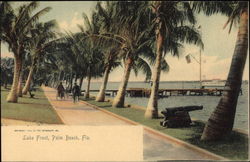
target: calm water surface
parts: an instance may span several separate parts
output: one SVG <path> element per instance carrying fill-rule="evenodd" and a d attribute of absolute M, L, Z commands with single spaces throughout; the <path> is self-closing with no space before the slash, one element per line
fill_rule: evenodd
<path fill-rule="evenodd" d="M 167 98 L 162 98 L 158 100 L 159 111 L 161 111 L 165 108 L 170 107 L 180 106 L 197 105 L 203 105 L 203 110 L 196 111 L 190 112 L 190 116 L 193 118 L 205 121 L 207 121 L 210 115 L 219 102 L 220 97 L 216 96 L 171 96 Z M 248 82 L 242 82 L 242 87 L 243 95 L 239 95 L 238 102 L 236 113 L 234 128 L 239 128 L 248 131 Z M 160 88 L 199 88 L 199 82 L 160 82 Z M 126 97 L 125 102 L 131 104 L 138 105 L 146 107 L 148 102 L 149 98 L 137 97 Z M 142 82 L 129 82 L 128 88 L 150 88 L 150 84 Z M 107 84 L 107 89 L 118 89 L 120 82 L 111 82 Z M 91 89 L 95 90 L 100 88 L 101 83 L 97 82 L 91 84 Z M 83 89 L 85 89 L 86 83 L 84 81 Z M 96 92 L 91 94 L 96 95 Z"/>

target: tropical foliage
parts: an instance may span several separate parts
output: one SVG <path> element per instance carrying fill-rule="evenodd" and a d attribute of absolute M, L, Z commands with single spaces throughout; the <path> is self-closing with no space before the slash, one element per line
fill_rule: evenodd
<path fill-rule="evenodd" d="M 217 140 L 221 139 L 230 133 L 232 130 L 234 122 L 236 109 L 238 98 L 240 92 L 242 81 L 243 72 L 247 56 L 248 50 L 248 2 L 195 2 L 192 7 L 198 12 L 204 12 L 208 16 L 218 13 L 228 16 L 228 20 L 229 21 L 225 22 L 224 28 L 229 25 L 229 34 L 233 24 L 237 25 L 239 26 L 238 31 L 237 40 L 234 51 L 230 69 L 228 75 L 226 83 L 225 88 L 227 92 L 223 94 L 217 106 L 214 111 L 211 115 L 205 128 L 203 134 L 201 138 L 203 140 Z"/>
<path fill-rule="evenodd" d="M 28 41 L 28 47 L 27 47 L 30 51 L 29 55 L 31 62 L 29 70 L 29 73 L 24 87 L 22 91 L 23 94 L 26 94 L 29 89 L 30 89 L 30 85 L 32 80 L 34 71 L 36 66 L 38 65 L 38 61 L 41 61 L 42 57 L 42 54 L 44 54 L 44 50 L 50 46 L 52 46 L 54 42 L 53 40 L 56 38 L 55 30 L 56 26 L 56 21 L 54 20 L 49 21 L 44 23 L 39 23 L 35 24 L 34 28 L 30 30 L 31 37 Z"/>
<path fill-rule="evenodd" d="M 79 81 L 82 90 L 83 79 L 87 79 L 87 83 L 85 93 L 85 98 L 89 98 L 90 94 L 90 86 L 92 78 L 102 77 L 103 81 L 95 101 L 103 102 L 105 99 L 105 93 L 111 71 L 120 66 L 124 67 L 124 73 L 120 76 L 121 81 L 117 94 L 112 103 L 112 107 L 124 107 L 125 95 L 130 76 L 132 70 L 136 75 L 140 72 L 144 73 L 146 82 L 152 79 L 153 83 L 149 100 L 145 114 L 146 118 L 158 118 L 158 93 L 161 71 L 167 72 L 170 68 L 164 56 L 169 55 L 180 57 L 184 43 L 198 45 L 202 50 L 203 46 L 199 30 L 195 27 L 197 23 L 195 15 L 201 12 L 208 16 L 220 13 L 227 16 L 229 21 L 225 22 L 224 28 L 228 27 L 230 34 L 233 24 L 238 25 L 239 29 L 237 40 L 233 57 L 225 88 L 227 92 L 223 94 L 219 103 L 209 119 L 202 136 L 202 140 L 213 140 L 223 138 L 223 136 L 231 132 L 233 126 L 238 97 L 241 85 L 243 72 L 248 50 L 248 3 L 235 1 L 229 2 L 196 2 L 174 1 L 131 1 L 97 2 L 95 8 L 89 18 L 85 13 L 82 14 L 84 25 L 78 25 L 80 31 L 74 33 L 67 31 L 59 33 L 57 29 L 56 21 L 39 22 L 39 18 L 44 14 L 50 11 L 50 6 L 37 11 L 39 4 L 38 2 L 31 2 L 23 3 L 15 10 L 10 2 L 0 1 L 0 11 L 1 31 L 0 40 L 7 44 L 10 51 L 13 53 L 14 59 L 6 58 L 1 59 L 1 84 L 6 85 L 12 83 L 11 90 L 7 98 L 7 102 L 18 102 L 18 95 L 26 94 L 30 87 L 32 81 L 40 84 L 44 84 L 53 87 L 57 87 L 60 82 L 65 83 L 67 91 L 71 91 L 73 83 Z M 22 81 L 26 80 L 25 86 L 22 91 Z"/>
<path fill-rule="evenodd" d="M 16 12 L 8 2 L 1 2 L 1 8 L 3 8 L 3 11 L 1 17 L 3 17 L 1 24 L 1 40 L 7 43 L 12 53 L 13 51 L 15 63 L 14 66 L 14 74 L 12 86 L 11 90 L 7 98 L 8 103 L 9 102 L 17 102 L 18 100 L 18 86 L 21 73 L 22 69 L 23 58 L 25 54 L 25 49 L 27 45 L 27 42 L 29 38 L 30 30 L 41 16 L 46 13 L 52 8 L 48 7 L 47 7 L 31 15 L 31 13 L 35 11 L 35 10 L 38 6 L 39 3 L 34 1 L 27 4 L 24 4 L 17 8 Z"/>
<path fill-rule="evenodd" d="M 199 32 L 194 27 L 196 20 L 192 10 L 188 2 L 175 2 L 161 1 L 157 1 L 152 3 L 150 7 L 153 13 L 154 18 L 152 22 L 151 22 L 154 27 L 156 40 L 155 39 L 156 47 L 156 63 L 154 67 L 153 84 L 151 89 L 151 93 L 146 112 L 145 113 L 145 117 L 150 118 L 158 118 L 158 93 L 161 69 L 161 63 L 166 53 L 170 53 L 174 56 L 179 56 L 180 52 L 178 51 L 183 47 L 183 43 L 190 43 L 198 45 L 203 49 L 203 44 L 200 37 Z"/>
<path fill-rule="evenodd" d="M 106 28 L 106 30 L 98 36 L 103 39 L 107 38 L 119 44 L 121 49 L 120 53 L 122 61 L 124 68 L 124 72 L 123 76 L 117 95 L 114 100 L 113 105 L 115 107 L 124 107 L 125 93 L 131 70 L 133 70 L 137 74 L 140 69 L 146 76 L 146 80 L 149 80 L 151 77 L 151 69 L 149 64 L 153 64 L 155 59 L 152 44 L 153 40 L 152 34 L 153 34 L 149 21 L 150 12 L 148 9 L 145 13 L 145 8 L 148 4 L 148 2 L 129 2 L 125 1 L 123 2 L 109 2 L 106 4 L 107 8 L 106 10 L 102 9 L 99 4 L 99 10 L 102 16 L 106 22 L 104 25 Z M 164 70 L 166 70 L 168 66 L 167 66 L 166 62 L 161 62 L 166 65 Z M 112 29 L 112 33 L 110 32 Z"/>
<path fill-rule="evenodd" d="M 10 84 L 11 84 L 13 78 L 14 64 L 14 60 L 15 59 L 11 58 L 5 57 L 7 58 L 1 58 L 1 86 L 5 86 L 3 87 L 7 88 L 7 85 Z"/>

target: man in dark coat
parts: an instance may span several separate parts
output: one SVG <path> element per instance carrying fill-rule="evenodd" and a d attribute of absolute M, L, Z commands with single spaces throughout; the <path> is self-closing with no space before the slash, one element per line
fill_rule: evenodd
<path fill-rule="evenodd" d="M 57 96 L 58 96 L 62 99 L 64 96 L 64 92 L 65 90 L 62 84 L 62 82 L 60 82 L 59 86 L 57 88 L 57 94 L 58 92 Z"/>
<path fill-rule="evenodd" d="M 79 101 L 80 91 L 80 87 L 76 84 L 78 83 L 74 83 L 74 87 L 72 89 L 73 97 L 73 101 L 75 104 L 76 100 Z"/>

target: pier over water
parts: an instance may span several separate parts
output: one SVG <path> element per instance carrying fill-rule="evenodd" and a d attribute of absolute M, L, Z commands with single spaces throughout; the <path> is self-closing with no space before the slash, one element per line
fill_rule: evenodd
<path fill-rule="evenodd" d="M 159 97 L 179 96 L 221 96 L 225 90 L 226 89 L 208 88 L 203 88 L 199 89 L 195 88 L 188 88 L 184 89 L 159 89 L 158 93 Z M 149 97 L 151 92 L 151 89 L 147 88 L 128 88 L 126 91 L 126 96 L 133 97 Z M 109 89 L 107 90 L 106 91 L 106 95 L 111 96 L 116 96 L 118 90 L 115 90 Z M 90 90 L 90 92 L 99 92 L 99 90 Z M 85 92 L 85 90 L 81 91 L 84 92 Z M 241 94 L 242 96 L 242 93 Z"/>

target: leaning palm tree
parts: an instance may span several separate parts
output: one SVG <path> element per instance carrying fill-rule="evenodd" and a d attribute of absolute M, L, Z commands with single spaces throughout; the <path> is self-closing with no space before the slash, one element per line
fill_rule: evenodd
<path fill-rule="evenodd" d="M 37 62 L 39 65 L 35 68 L 37 69 L 41 69 L 47 71 L 45 74 L 41 74 L 39 70 L 37 70 L 37 72 L 43 79 L 46 84 L 52 87 L 56 87 L 59 83 L 59 82 L 63 80 L 63 77 L 66 73 L 71 71 L 72 66 L 69 66 L 73 64 L 73 63 L 69 56 L 70 56 L 70 51 L 67 49 L 69 49 L 68 42 L 64 42 L 65 38 L 61 38 L 58 40 L 50 41 L 52 44 L 46 48 L 44 50 L 42 54 L 43 57 L 38 57 L 39 60 Z"/>
<path fill-rule="evenodd" d="M 104 72 L 103 81 L 100 88 L 99 92 L 96 98 L 96 101 L 100 102 L 104 102 L 105 100 L 105 92 L 107 85 L 110 72 L 114 69 L 120 65 L 121 65 L 120 59 L 118 53 L 119 55 L 119 47 L 115 46 L 114 46 L 109 50 L 108 48 L 108 52 L 105 52 L 104 57 L 105 58 L 104 63 Z"/>
<path fill-rule="evenodd" d="M 25 43 L 27 39 L 27 34 L 29 33 L 30 29 L 34 23 L 35 22 L 37 21 L 39 17 L 45 13 L 47 13 L 51 8 L 47 7 L 30 16 L 30 13 L 35 10 L 38 6 L 38 2 L 30 2 L 29 4 L 21 5 L 23 6 L 19 7 L 17 13 L 15 13 L 13 9 L 11 7 L 3 14 L 7 14 L 8 19 L 6 21 L 2 22 L 3 26 L 3 30 L 1 33 L 1 39 L 9 45 L 9 49 L 14 53 L 15 65 L 14 76 L 11 90 L 7 98 L 7 102 L 18 102 L 18 98 L 17 93 L 19 79 L 22 65 L 22 57 L 24 53 Z"/>
<path fill-rule="evenodd" d="M 22 93 L 23 81 L 23 73 L 24 75 L 23 71 L 24 65 L 23 64 L 24 60 L 24 56 L 27 54 L 24 52 L 22 57 L 21 60 L 22 64 L 21 62 L 20 72 L 18 80 L 17 95 L 18 97 L 22 97 Z"/>
<path fill-rule="evenodd" d="M 76 82 L 78 78 L 78 75 L 81 75 L 80 84 L 82 84 L 83 78 L 87 77 L 87 85 L 85 94 L 84 98 L 89 98 L 90 92 L 90 87 L 91 79 L 94 78 L 102 76 L 103 72 L 104 61 L 103 57 L 103 53 L 100 51 L 99 46 L 93 46 L 95 41 L 96 40 L 91 37 L 91 32 L 94 32 L 90 29 L 96 29 L 97 27 L 93 24 L 92 23 L 89 29 L 90 30 L 84 31 L 84 30 L 82 26 L 78 26 L 81 30 L 80 34 L 79 32 L 74 34 L 70 32 L 67 32 L 67 36 L 66 38 L 68 42 L 71 42 L 70 49 L 71 53 L 77 69 L 79 69 L 80 70 L 76 73 L 75 82 Z M 87 16 L 86 18 L 89 23 Z M 93 30 L 96 31 L 98 30 Z"/>
<path fill-rule="evenodd" d="M 90 89 L 91 79 L 93 78 L 97 78 L 102 76 L 103 72 L 104 68 L 103 70 L 104 63 L 103 54 L 100 50 L 99 47 L 93 47 L 91 44 L 93 43 L 88 40 L 86 40 L 83 46 L 84 46 L 84 50 L 85 49 L 82 57 L 84 58 L 84 63 L 85 61 L 86 68 L 87 84 L 85 93 L 84 97 L 85 99 L 89 98 L 90 94 Z"/>
<path fill-rule="evenodd" d="M 54 38 L 56 37 L 55 32 L 54 32 L 57 25 L 55 20 L 52 20 L 44 23 L 37 23 L 34 29 L 31 30 L 31 37 L 29 41 L 29 48 L 31 52 L 30 54 L 31 60 L 30 70 L 24 87 L 22 91 L 23 94 L 27 94 L 28 91 L 30 87 L 31 82 L 35 68 L 38 63 L 39 58 L 43 57 L 41 56 L 43 52 L 48 46 L 52 44 Z"/>
<path fill-rule="evenodd" d="M 104 74 L 102 83 L 98 94 L 96 98 L 96 101 L 100 102 L 104 102 L 105 100 L 105 92 L 107 85 L 110 72 L 114 69 L 120 65 L 120 59 L 121 59 L 119 54 L 121 49 L 120 48 L 120 44 L 117 43 L 113 41 L 107 40 L 103 40 L 97 45 L 104 50 L 104 59 L 105 57 L 104 64 Z M 115 16 L 114 11 L 114 3 L 111 3 L 107 1 L 106 3 L 106 7 L 104 8 L 99 1 L 96 6 L 97 10 L 97 16 L 99 16 L 101 24 L 101 32 L 105 33 L 109 33 L 114 32 L 114 28 L 113 23 L 114 25 L 113 19 L 114 21 L 113 17 Z"/>
<path fill-rule="evenodd" d="M 198 33 L 194 28 L 186 25 L 187 23 L 191 24 L 195 24 L 196 21 L 188 2 L 180 2 L 158 1 L 153 3 L 151 6 L 155 18 L 152 25 L 155 25 L 155 31 L 156 41 L 155 39 L 156 47 L 156 62 L 154 67 L 153 76 L 153 83 L 150 96 L 145 114 L 145 118 L 158 118 L 158 93 L 160 77 L 161 71 L 160 72 L 161 66 L 161 62 L 165 54 L 169 52 L 175 56 L 179 56 L 179 48 L 183 46 L 180 44 L 184 42 L 197 44 L 203 46 L 202 42 Z"/>
<path fill-rule="evenodd" d="M 86 67 L 87 82 L 87 86 L 84 98 L 89 98 L 90 92 L 90 86 L 91 78 L 94 77 L 98 77 L 102 76 L 103 72 L 103 67 L 104 63 L 103 58 L 103 54 L 98 46 L 95 45 L 98 40 L 97 39 L 94 35 L 98 35 L 100 32 L 101 25 L 100 18 L 96 12 L 93 12 L 91 16 L 91 21 L 85 13 L 82 14 L 84 20 L 85 26 L 85 30 L 84 27 L 79 25 L 82 35 L 81 41 L 77 41 L 80 42 L 77 44 L 80 51 L 83 51 L 82 54 Z"/>
<path fill-rule="evenodd" d="M 80 76 L 80 87 L 82 87 L 82 83 L 83 79 L 87 76 L 86 72 L 87 71 L 82 69 L 87 69 L 85 64 L 82 63 L 85 62 L 85 61 L 83 56 L 85 51 L 83 40 L 83 38 L 85 34 L 80 32 L 76 33 L 66 32 L 66 34 L 62 34 L 62 40 L 60 43 L 56 43 L 59 50 L 55 53 L 60 53 L 58 59 L 61 60 L 62 65 L 58 67 L 60 67 L 61 71 L 63 71 L 65 75 L 66 83 L 67 90 L 71 91 L 73 83 L 74 81 L 75 83 Z"/>
<path fill-rule="evenodd" d="M 221 139 L 227 135 L 231 132 L 233 127 L 238 98 L 242 82 L 243 72 L 247 56 L 248 50 L 248 2 L 203 2 L 198 3 L 194 3 L 194 8 L 199 12 L 203 11 L 207 16 L 217 13 L 221 13 L 229 17 L 224 27 L 225 28 L 229 23 L 229 33 L 234 23 L 239 24 L 237 39 L 234 51 L 230 68 L 225 86 L 226 93 L 224 92 L 218 104 L 208 120 L 202 135 L 201 140 L 217 140 Z"/>
<path fill-rule="evenodd" d="M 41 82 L 48 86 L 53 87 L 54 87 L 55 83 L 57 86 L 58 82 L 57 84 L 57 78 L 55 77 L 58 73 L 58 69 L 59 69 L 57 65 L 53 60 L 53 62 L 51 61 L 45 60 L 47 61 L 43 60 L 41 60 L 43 61 L 39 63 L 42 64 L 37 68 L 38 70 L 34 74 L 35 77 L 39 76 L 39 78 L 36 78 L 42 81 Z"/>
<path fill-rule="evenodd" d="M 56 69 L 57 77 L 52 74 L 51 74 L 49 78 L 51 84 L 52 81 L 54 86 L 55 86 L 63 79 L 63 75 L 64 77 L 68 77 L 70 81 L 66 86 L 67 90 L 71 91 L 72 87 L 73 77 L 78 75 L 80 71 L 80 66 L 82 65 L 78 56 L 78 53 L 75 53 L 72 49 L 74 48 L 72 48 L 75 44 L 74 40 L 72 39 L 70 35 L 68 35 L 62 34 L 61 38 L 60 38 L 51 46 L 50 46 L 44 50 L 46 50 L 45 60 L 46 59 L 50 62 L 54 69 Z"/>
<path fill-rule="evenodd" d="M 147 79 L 150 78 L 151 70 L 150 66 L 146 60 L 147 60 L 151 63 L 154 63 L 154 54 L 152 51 L 152 34 L 151 26 L 149 26 L 150 19 L 149 16 L 149 11 L 145 12 L 144 8 L 148 5 L 148 2 L 116 2 L 115 9 L 116 16 L 114 22 L 117 22 L 116 27 L 119 26 L 117 33 L 112 33 L 109 35 L 114 37 L 119 42 L 120 42 L 123 54 L 124 73 L 118 91 L 117 95 L 114 99 L 112 106 L 115 107 L 124 107 L 125 95 L 126 90 L 129 79 L 130 73 L 133 68 L 140 68 L 137 70 L 142 70 L 146 75 Z"/>
<path fill-rule="evenodd" d="M 97 34 L 91 34 L 91 38 L 96 38 L 99 42 L 99 39 L 105 39 L 116 42 L 116 43 L 120 44 L 121 49 L 120 53 L 123 55 L 122 58 L 124 66 L 124 72 L 120 86 L 116 97 L 113 102 L 113 107 L 124 107 L 125 93 L 129 78 L 131 70 L 134 68 L 138 68 L 143 70 L 147 77 L 151 74 L 151 70 L 148 63 L 145 59 L 154 59 L 154 55 L 152 51 L 151 45 L 152 31 L 148 26 L 149 22 L 148 16 L 149 16 L 148 12 L 144 12 L 144 6 L 146 6 L 148 2 L 130 2 L 111 2 L 106 5 L 113 7 L 112 21 L 109 20 L 108 22 L 111 26 L 112 32 L 109 33 L 105 32 Z M 152 60 L 149 62 L 152 63 Z"/>

